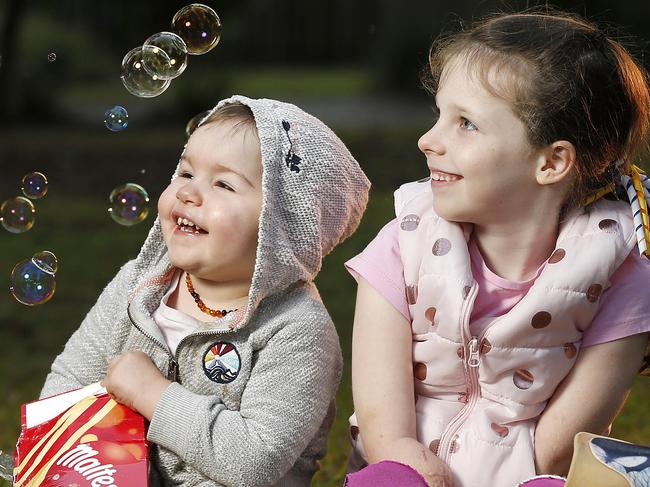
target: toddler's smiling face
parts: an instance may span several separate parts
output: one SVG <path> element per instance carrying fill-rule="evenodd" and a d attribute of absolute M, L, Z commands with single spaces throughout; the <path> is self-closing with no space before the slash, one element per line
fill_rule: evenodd
<path fill-rule="evenodd" d="M 192 134 L 182 155 L 177 176 L 160 196 L 158 207 L 163 234 L 172 264 L 197 277 L 217 282 L 236 281 L 250 281 L 254 268 L 257 244 L 258 228 L 262 197 L 262 169 L 259 139 L 249 127 L 237 126 L 238 120 L 224 120 L 203 125 Z"/>

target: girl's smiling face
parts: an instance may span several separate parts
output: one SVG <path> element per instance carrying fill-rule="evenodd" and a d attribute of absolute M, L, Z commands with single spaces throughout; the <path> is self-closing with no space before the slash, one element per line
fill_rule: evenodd
<path fill-rule="evenodd" d="M 182 155 L 177 176 L 159 197 L 158 207 L 163 235 L 172 264 L 197 277 L 218 282 L 245 282 L 251 279 L 255 262 L 259 220 L 262 198 L 262 166 L 259 140 L 252 129 L 245 127 L 236 127 L 237 120 L 225 120 L 202 125 L 192 134 Z"/>
<path fill-rule="evenodd" d="M 450 221 L 484 224 L 501 223 L 522 218 L 529 214 L 533 193 L 541 188 L 535 178 L 536 164 L 542 153 L 529 143 L 526 127 L 513 111 L 508 102 L 491 94 L 478 77 L 462 60 L 452 59 L 444 68 L 436 98 L 436 105 L 440 115 L 434 126 L 419 139 L 418 146 L 425 155 L 431 174 L 431 184 L 434 196 L 434 208 L 439 215 Z M 489 82 L 498 82 L 498 73 L 491 72 Z"/>

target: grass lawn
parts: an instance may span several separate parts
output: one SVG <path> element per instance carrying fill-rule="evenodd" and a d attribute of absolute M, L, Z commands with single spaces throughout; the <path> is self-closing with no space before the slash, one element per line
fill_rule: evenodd
<path fill-rule="evenodd" d="M 12 450 L 19 432 L 20 404 L 36 398 L 51 362 L 71 333 L 75 330 L 103 287 L 126 260 L 135 256 L 152 221 L 151 215 L 146 222 L 131 228 L 120 227 L 111 220 L 106 211 L 105 196 L 72 198 L 52 194 L 37 202 L 37 220 L 34 228 L 25 234 L 15 235 L 0 230 L 0 289 L 8 290 L 10 274 L 14 264 L 41 250 L 52 250 L 59 258 L 60 270 L 57 276 L 57 291 L 51 302 L 38 307 L 28 307 L 18 304 L 6 290 L 0 296 L 0 342 L 4 346 L 0 357 L 0 390 L 4 392 L 0 405 L 0 450 Z M 349 445 L 347 437 L 347 419 L 352 411 L 350 384 L 350 347 L 355 285 L 353 279 L 342 269 L 343 262 L 360 251 L 391 215 L 392 195 L 387 191 L 375 191 L 361 227 L 357 233 L 326 258 L 324 269 L 317 281 L 324 300 L 337 324 L 346 362 L 343 382 L 337 397 L 338 411 L 337 420 L 330 435 L 329 450 L 313 485 L 325 487 L 341 486 Z M 650 425 L 648 421 L 648 405 L 650 401 L 650 379 L 638 378 L 627 404 L 614 426 L 613 435 L 629 441 L 650 444 Z"/>

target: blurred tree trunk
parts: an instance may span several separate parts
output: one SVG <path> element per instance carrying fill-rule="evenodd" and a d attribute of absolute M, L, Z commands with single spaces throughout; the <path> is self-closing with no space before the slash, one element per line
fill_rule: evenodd
<path fill-rule="evenodd" d="M 9 82 L 13 64 L 16 45 L 15 44 L 19 30 L 18 28 L 27 0 L 5 0 L 5 8 L 4 25 L 1 26 L 0 37 L 0 124 L 7 120 L 9 100 L 12 95 L 9 91 Z"/>

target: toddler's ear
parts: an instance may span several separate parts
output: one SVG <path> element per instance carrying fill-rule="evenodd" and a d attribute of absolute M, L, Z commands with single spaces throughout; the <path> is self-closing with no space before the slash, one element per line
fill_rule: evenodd
<path fill-rule="evenodd" d="M 576 153 L 574 145 L 570 142 L 563 140 L 554 142 L 541 151 L 537 164 L 536 171 L 536 179 L 539 184 L 544 185 L 555 184 L 564 181 L 568 181 L 568 178 L 571 174 L 576 162 Z"/>

